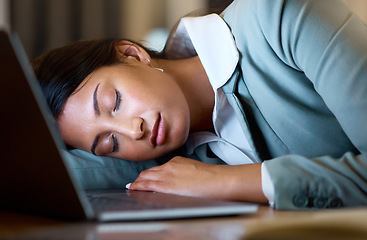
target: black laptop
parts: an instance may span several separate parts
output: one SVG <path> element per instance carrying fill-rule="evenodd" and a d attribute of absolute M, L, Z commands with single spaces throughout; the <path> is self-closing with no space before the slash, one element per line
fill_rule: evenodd
<path fill-rule="evenodd" d="M 32 213 L 67 219 L 84 219 L 102 221 L 131 221 L 184 218 L 216 216 L 244 214 L 257 211 L 259 205 L 251 203 L 225 202 L 206 199 L 151 192 L 125 190 L 123 186 L 119 189 L 85 190 L 81 189 L 65 159 L 65 147 L 38 83 L 31 68 L 27 57 L 17 36 L 0 30 L 0 109 L 1 117 L 0 132 L 1 136 L 0 177 L 0 208 L 8 210 Z"/>

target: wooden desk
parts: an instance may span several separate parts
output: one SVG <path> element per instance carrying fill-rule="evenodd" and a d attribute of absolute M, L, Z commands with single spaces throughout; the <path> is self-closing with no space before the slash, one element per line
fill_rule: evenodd
<path fill-rule="evenodd" d="M 81 239 L 85 240 L 112 239 L 163 240 L 167 239 L 172 240 L 178 239 L 191 240 L 210 240 L 265 239 L 334 239 L 367 239 L 367 208 L 304 212 L 298 211 L 277 211 L 262 205 L 257 213 L 230 217 L 221 217 L 175 220 L 167 221 L 131 222 L 98 223 L 94 222 L 70 222 L 5 211 L 0 211 L 0 239 Z"/>

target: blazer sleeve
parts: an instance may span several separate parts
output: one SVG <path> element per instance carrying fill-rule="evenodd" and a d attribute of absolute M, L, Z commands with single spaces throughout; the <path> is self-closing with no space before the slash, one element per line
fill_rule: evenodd
<path fill-rule="evenodd" d="M 273 159 L 264 163 L 274 184 L 275 192 L 275 209 L 308 209 L 367 205 L 367 32 L 366 25 L 341 2 L 333 0 L 316 1 L 312 0 L 276 0 L 272 1 L 257 0 L 257 13 L 260 27 L 269 44 L 276 53 L 287 65 L 305 74 L 332 113 L 334 114 L 347 136 L 360 152 L 360 154 L 347 153 L 339 158 L 324 156 L 311 159 L 296 155 L 289 155 Z"/>

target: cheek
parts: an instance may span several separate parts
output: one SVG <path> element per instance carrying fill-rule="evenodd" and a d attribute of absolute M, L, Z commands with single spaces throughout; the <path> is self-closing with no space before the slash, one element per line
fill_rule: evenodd
<path fill-rule="evenodd" d="M 63 139 L 65 143 L 75 148 L 87 151 L 90 151 L 90 147 L 88 147 L 88 142 L 93 142 L 88 140 L 91 138 L 89 132 L 91 131 L 85 131 L 82 126 L 75 126 L 73 127 L 66 127 L 60 128 L 60 132 Z"/>
<path fill-rule="evenodd" d="M 86 121 L 77 116 L 83 116 L 83 114 L 63 115 L 59 118 L 57 123 L 62 137 L 66 144 L 76 148 L 88 151 L 90 150 L 89 142 L 91 142 L 94 140 L 90 140 L 92 137 L 92 130 L 89 124 L 86 124 Z"/>
<path fill-rule="evenodd" d="M 173 126 L 172 127 L 172 143 L 174 143 L 177 147 L 181 147 L 186 141 L 188 137 L 190 128 L 190 120 L 189 113 L 188 111 L 182 112 L 181 110 L 181 114 L 177 116 L 177 124 Z"/>
<path fill-rule="evenodd" d="M 170 140 L 177 148 L 182 146 L 186 141 L 189 134 L 190 126 L 190 113 L 188 104 L 182 92 L 178 91 L 177 90 L 176 94 L 171 95 L 171 99 L 167 103 L 167 110 L 168 110 L 167 114 L 169 119 L 171 136 Z"/>

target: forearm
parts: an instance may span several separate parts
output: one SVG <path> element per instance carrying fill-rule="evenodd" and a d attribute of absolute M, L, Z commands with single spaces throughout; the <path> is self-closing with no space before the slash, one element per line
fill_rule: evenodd
<path fill-rule="evenodd" d="M 158 192 L 171 193 L 191 196 L 206 197 L 224 200 L 239 201 L 246 201 L 264 203 L 269 202 L 262 192 L 261 179 L 261 164 L 231 165 L 233 166 L 223 165 L 217 165 L 209 164 L 182 157 L 176 157 L 167 163 L 147 170 L 143 171 L 129 189 L 132 190 L 158 191 Z"/>

